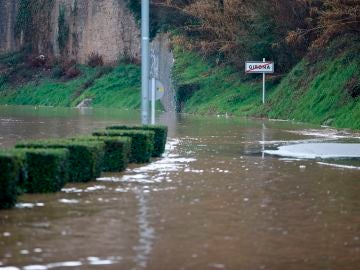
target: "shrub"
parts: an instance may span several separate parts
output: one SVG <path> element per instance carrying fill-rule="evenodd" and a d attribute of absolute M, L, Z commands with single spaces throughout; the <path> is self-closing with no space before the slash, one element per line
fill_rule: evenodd
<path fill-rule="evenodd" d="M 80 75 L 81 73 L 80 69 L 75 65 L 74 65 L 70 67 L 69 68 L 69 69 L 65 71 L 65 75 L 66 79 L 72 79 Z"/>
<path fill-rule="evenodd" d="M 103 57 L 97 53 L 93 52 L 88 56 L 88 60 L 87 62 L 90 67 L 104 66 Z"/>
<path fill-rule="evenodd" d="M 18 192 L 17 187 L 20 181 L 21 169 L 23 165 L 23 157 L 17 153 L 13 151 L 9 151 L 1 150 L 0 153 L 0 209 L 5 209 L 10 208 L 15 205 L 17 198 Z"/>
<path fill-rule="evenodd" d="M 26 174 L 25 181 L 20 186 L 23 191 L 29 193 L 40 193 L 57 192 L 68 182 L 69 172 L 69 151 L 66 149 L 29 149 L 26 148 L 17 150 L 23 152 L 25 159 L 25 170 Z"/>
<path fill-rule="evenodd" d="M 133 130 L 100 130 L 102 131 L 97 131 L 92 134 L 95 136 L 124 136 L 132 138 L 130 155 L 129 162 L 142 163 L 149 162 L 153 149 L 154 133 L 153 131 Z"/>
<path fill-rule="evenodd" d="M 65 70 L 63 66 L 61 65 L 57 65 L 59 66 L 55 66 L 52 70 L 51 77 L 55 79 L 59 79 L 65 75 Z"/>
<path fill-rule="evenodd" d="M 87 136 L 81 137 L 71 138 L 71 140 L 76 141 L 94 141 L 98 140 L 103 141 L 105 145 L 103 162 L 102 165 L 102 170 L 104 171 L 113 172 L 122 171 L 126 169 L 128 163 L 130 151 L 131 143 L 131 137 L 103 137 Z"/>
<path fill-rule="evenodd" d="M 159 157 L 163 154 L 165 150 L 165 146 L 167 138 L 167 134 L 168 130 L 167 126 L 157 125 L 153 125 L 133 126 L 127 126 L 121 125 L 119 126 L 111 126 L 106 128 L 106 129 L 111 130 L 117 130 L 121 129 L 126 130 L 126 129 L 131 130 L 149 130 L 154 131 L 154 149 L 152 153 L 152 157 Z"/>
<path fill-rule="evenodd" d="M 44 67 L 47 61 L 47 57 L 43 55 L 30 55 L 28 58 L 28 65 L 33 68 L 37 68 Z"/>
<path fill-rule="evenodd" d="M 63 78 L 64 79 L 72 79 L 80 75 L 81 73 L 81 71 L 76 64 L 76 61 L 74 60 L 67 60 L 56 64 L 52 70 L 52 75 L 51 73 L 52 78 L 59 79 Z"/>
<path fill-rule="evenodd" d="M 87 182 L 100 176 L 104 152 L 104 143 L 95 141 L 91 142 L 83 141 L 72 141 L 61 139 L 57 140 L 44 140 L 23 142 L 16 145 L 17 148 L 65 148 L 69 150 L 69 182 Z"/>

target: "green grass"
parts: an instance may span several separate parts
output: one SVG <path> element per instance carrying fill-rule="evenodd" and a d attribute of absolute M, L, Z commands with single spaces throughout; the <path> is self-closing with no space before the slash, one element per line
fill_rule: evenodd
<path fill-rule="evenodd" d="M 206 114 L 222 114 L 226 113 L 241 116 L 250 116 L 289 119 L 318 124 L 325 124 L 341 128 L 360 129 L 360 96 L 351 96 L 347 88 L 350 81 L 355 80 L 359 85 L 360 75 L 359 65 L 360 58 L 358 42 L 356 41 L 349 46 L 336 54 L 329 48 L 325 56 L 312 62 L 310 58 L 305 58 L 278 82 L 278 78 L 274 76 L 268 76 L 267 83 L 266 102 L 264 106 L 261 101 L 262 83 L 261 75 L 245 75 L 228 67 L 214 66 L 193 53 L 177 48 L 175 50 L 175 58 L 174 77 L 178 91 L 178 100 L 184 112 Z"/>
<path fill-rule="evenodd" d="M 97 107 L 131 108 L 139 108 L 141 100 L 140 97 L 140 82 L 141 72 L 139 67 L 134 65 L 122 65 L 117 67 L 111 72 L 95 80 L 94 84 L 83 92 L 75 101 L 76 103 L 85 98 L 92 98 L 93 100 L 92 106 Z"/>
<path fill-rule="evenodd" d="M 92 106 L 95 107 L 134 108 L 140 107 L 140 68 L 135 65 L 120 65 L 108 72 L 100 73 L 102 68 L 92 68 L 85 66 L 80 66 L 81 75 L 73 79 L 64 81 L 52 78 L 47 75 L 39 75 L 37 79 L 16 87 L 6 83 L 0 86 L 0 104 L 19 105 L 31 105 L 60 106 L 64 107 L 75 106 L 84 98 L 93 98 Z"/>
<path fill-rule="evenodd" d="M 240 80 L 244 75 L 228 67 L 218 67 L 210 65 L 203 59 L 193 53 L 187 52 L 177 48 L 175 51 L 175 58 L 174 77 L 178 90 L 178 100 L 180 103 L 184 102 L 183 110 L 186 112 L 206 114 L 207 113 L 226 113 L 238 115 L 251 115 L 255 113 L 255 109 L 261 105 L 261 83 L 256 81 L 248 81 Z M 190 89 L 199 89 L 193 91 Z"/>
<path fill-rule="evenodd" d="M 346 89 L 347 83 L 353 78 L 360 78 L 360 73 L 358 67 L 360 57 L 349 59 L 347 52 L 340 57 L 319 62 L 315 64 L 315 73 L 310 80 L 308 78 L 312 64 L 307 63 L 303 61 L 295 67 L 291 73 L 286 77 L 271 96 L 265 111 L 269 117 L 278 118 L 285 118 L 320 124 L 326 123 L 338 127 L 350 127 L 356 129 L 360 129 L 360 96 L 354 98 L 349 95 Z"/>

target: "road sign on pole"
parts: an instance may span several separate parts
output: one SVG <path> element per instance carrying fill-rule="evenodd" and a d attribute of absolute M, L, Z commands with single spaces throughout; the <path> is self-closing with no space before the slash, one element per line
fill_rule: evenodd
<path fill-rule="evenodd" d="M 155 105 L 156 99 L 156 90 L 155 92 L 156 84 L 156 80 L 157 79 L 153 78 L 151 80 L 151 124 L 154 125 L 155 125 L 155 109 L 156 103 Z"/>
<path fill-rule="evenodd" d="M 274 62 L 270 61 L 265 61 L 265 58 L 263 58 L 263 62 L 257 61 L 249 61 L 245 62 L 245 72 L 248 73 L 274 73 Z"/>
<path fill-rule="evenodd" d="M 149 83 L 150 86 L 151 84 L 149 96 L 151 96 L 151 124 L 155 125 L 155 104 L 156 100 L 158 100 L 162 98 L 165 92 L 165 89 L 161 81 L 157 80 L 154 78 L 152 78 Z"/>
<path fill-rule="evenodd" d="M 266 91 L 265 84 L 265 79 L 266 73 L 274 73 L 274 62 L 270 61 L 266 61 L 264 57 L 262 62 L 258 61 L 246 61 L 245 64 L 245 72 L 248 73 L 262 73 L 263 75 L 263 86 L 262 99 L 263 105 L 265 102 L 265 89 Z"/>

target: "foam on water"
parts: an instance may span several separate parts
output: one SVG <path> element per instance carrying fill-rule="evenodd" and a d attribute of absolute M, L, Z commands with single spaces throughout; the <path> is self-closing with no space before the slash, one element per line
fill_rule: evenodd
<path fill-rule="evenodd" d="M 82 266 L 86 266 L 95 265 L 99 266 L 104 265 L 109 265 L 119 263 L 122 259 L 122 257 L 117 256 L 113 256 L 111 257 L 102 258 L 96 257 L 89 257 L 86 259 L 84 259 L 76 261 L 71 261 L 57 262 L 41 265 L 28 265 L 21 268 L 19 268 L 12 266 L 0 267 L 0 270 L 46 270 L 59 268 L 63 268 L 67 267 L 72 268 Z"/>
<path fill-rule="evenodd" d="M 106 187 L 101 185 L 95 185 L 97 186 L 87 187 L 85 190 L 85 192 L 90 192 L 99 190 L 103 190 L 107 188 Z"/>
<path fill-rule="evenodd" d="M 67 193 L 80 193 L 84 191 L 83 189 L 73 188 L 64 188 L 60 191 Z"/>
<path fill-rule="evenodd" d="M 259 144 L 262 145 L 280 145 L 291 144 L 310 143 L 320 143 L 326 141 L 332 141 L 335 139 L 333 138 L 317 138 L 315 139 L 294 140 L 279 140 L 263 141 L 259 141 Z"/>
<path fill-rule="evenodd" d="M 66 199 L 65 198 L 57 200 L 61 203 L 68 204 L 75 204 L 79 203 L 79 200 L 73 199 Z"/>
<path fill-rule="evenodd" d="M 347 138 L 351 138 L 360 139 L 360 134 L 356 133 L 351 133 L 344 131 L 339 131 L 335 129 L 311 129 L 307 130 L 289 130 L 286 132 L 297 134 L 308 136 L 321 137 L 333 139 Z"/>
<path fill-rule="evenodd" d="M 46 265 L 47 269 L 57 268 L 64 267 L 75 267 L 84 265 L 81 263 L 83 262 L 77 261 L 65 261 L 67 262 L 63 262 L 51 263 Z"/>
<path fill-rule="evenodd" d="M 360 170 L 360 167 L 356 166 L 346 165 L 339 164 L 329 163 L 321 162 L 317 162 L 317 164 L 328 166 L 337 167 L 337 168 L 350 169 Z"/>
<path fill-rule="evenodd" d="M 166 150 L 163 156 L 163 158 L 151 163 L 137 168 L 131 169 L 126 170 L 126 174 L 120 177 L 101 177 L 96 179 L 99 181 L 118 182 L 129 183 L 148 184 L 165 182 L 171 182 L 171 179 L 168 178 L 168 173 L 182 170 L 187 169 L 189 163 L 196 161 L 195 158 L 182 157 L 175 153 L 172 153 L 176 146 L 182 142 L 178 139 L 174 139 L 169 141 L 166 145 Z M 128 190 L 121 187 L 114 191 L 121 192 L 127 192 Z"/>
<path fill-rule="evenodd" d="M 299 144 L 282 146 L 278 147 L 278 150 L 264 150 L 263 152 L 267 154 L 280 156 L 300 158 L 307 159 L 313 159 L 344 158 L 360 158 L 360 144 L 336 143 L 317 143 L 319 144 L 312 143 L 307 144 Z"/>
<path fill-rule="evenodd" d="M 17 208 L 22 209 L 31 209 L 35 207 L 42 207 L 46 205 L 43 203 L 39 203 L 39 202 L 37 203 L 18 203 L 14 206 Z"/>

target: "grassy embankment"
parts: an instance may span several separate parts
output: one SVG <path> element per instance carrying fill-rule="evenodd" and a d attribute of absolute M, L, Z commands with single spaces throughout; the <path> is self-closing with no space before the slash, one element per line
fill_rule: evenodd
<path fill-rule="evenodd" d="M 261 104 L 262 78 L 260 74 L 252 75 L 244 75 L 228 67 L 211 66 L 206 60 L 192 53 L 175 48 L 175 59 L 174 76 L 178 89 L 178 99 L 183 111 L 191 113 L 226 113 L 236 115 L 288 119 L 319 124 L 324 124 L 342 128 L 360 129 L 360 72 L 359 68 L 360 58 L 359 39 L 355 40 L 339 40 L 332 43 L 326 50 L 305 58 L 299 63 L 287 74 L 283 76 L 268 76 L 267 83 L 267 96 L 265 105 Z"/>
<path fill-rule="evenodd" d="M 208 61 L 193 53 L 176 48 L 174 52 L 176 60 L 173 72 L 177 90 L 177 97 L 182 111 L 193 113 L 234 114 L 232 115 L 277 118 L 330 125 L 334 127 L 360 129 L 360 72 L 359 68 L 360 58 L 359 40 L 355 38 L 349 40 L 343 39 L 335 41 L 327 49 L 305 58 L 292 69 L 288 74 L 282 75 L 268 76 L 266 104 L 262 106 L 261 99 L 261 74 L 246 75 L 229 67 L 211 65 Z M 140 68 L 135 65 L 122 64 L 114 68 L 78 66 L 81 71 L 80 75 L 72 79 L 54 78 L 50 72 L 31 71 L 16 63 L 21 61 L 21 54 L 13 54 L 0 57 L 0 66 L 15 67 L 6 77 L 0 75 L 0 104 L 63 106 L 76 106 L 83 98 L 93 98 L 93 107 L 140 108 Z M 20 75 L 26 78 L 25 82 L 14 83 Z"/>
<path fill-rule="evenodd" d="M 91 67 L 83 65 L 76 65 L 81 72 L 77 77 L 69 79 L 64 77 L 54 76 L 57 66 L 50 70 L 28 67 L 23 61 L 21 53 L 15 53 L 2 56 L 0 56 L 0 65 L 11 70 L 5 75 L 0 75 L 0 104 L 27 105 L 62 106 L 62 107 L 75 106 L 85 98 L 93 98 L 92 106 L 97 107 L 107 107 L 135 109 L 140 107 L 140 66 L 129 64 L 120 64 L 114 68 L 104 67 Z"/>

